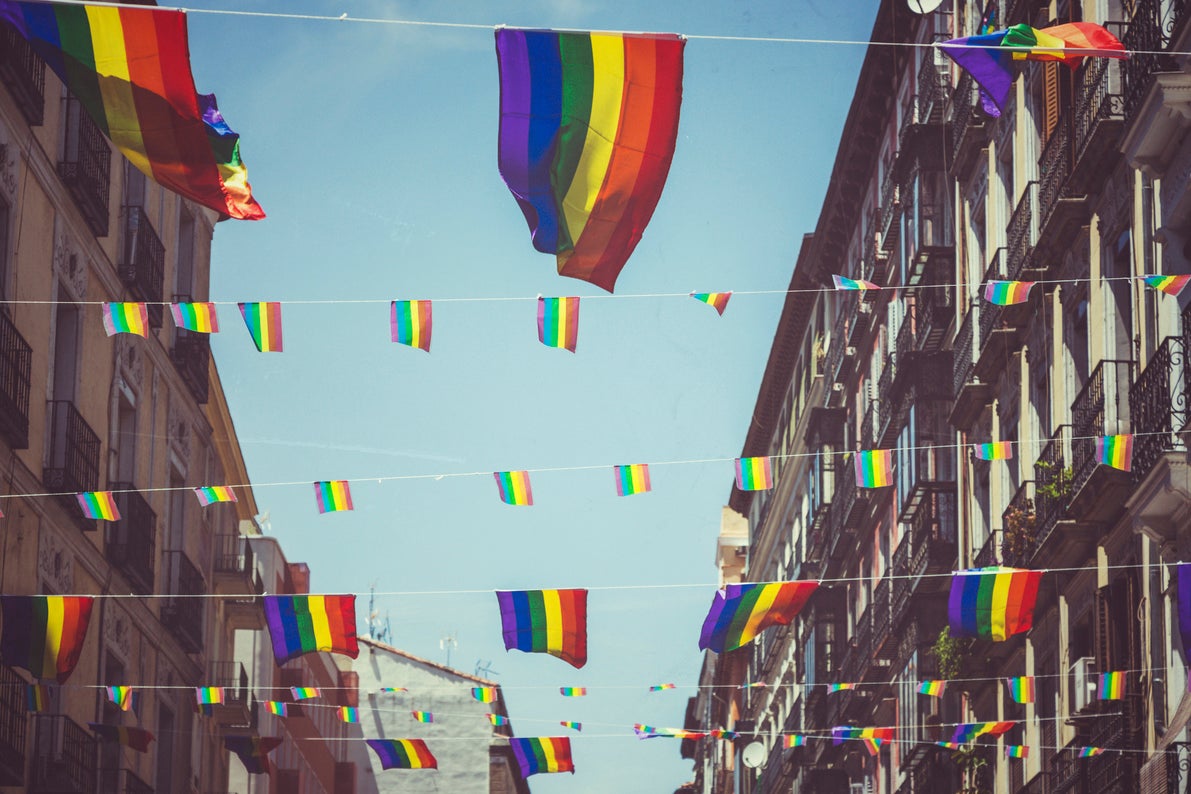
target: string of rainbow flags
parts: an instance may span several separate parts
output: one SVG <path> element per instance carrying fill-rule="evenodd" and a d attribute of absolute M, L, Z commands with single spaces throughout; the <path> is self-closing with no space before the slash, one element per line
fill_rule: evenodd
<path fill-rule="evenodd" d="M 537 325 L 539 342 L 548 347 L 576 352 L 579 326 L 580 297 L 539 297 L 537 301 Z M 433 329 L 433 300 L 394 300 L 390 302 L 390 335 L 392 342 L 430 352 Z M 282 302 L 241 302 L 236 304 L 258 352 L 284 352 Z M 103 326 L 107 335 L 126 334 L 147 337 L 151 328 L 147 302 L 103 302 L 102 307 Z M 167 303 L 177 328 L 194 333 L 207 334 L 219 332 L 217 305 L 213 302 Z M 1028 302 L 1033 289 L 1039 282 L 991 280 L 985 283 L 982 297 L 992 305 L 1012 305 Z M 1191 275 L 1145 275 L 1136 278 L 1155 290 L 1178 297 L 1191 279 Z M 904 287 L 883 287 L 872 282 L 833 275 L 834 291 L 895 291 Z M 733 292 L 689 292 L 691 298 L 712 307 L 722 317 Z"/>

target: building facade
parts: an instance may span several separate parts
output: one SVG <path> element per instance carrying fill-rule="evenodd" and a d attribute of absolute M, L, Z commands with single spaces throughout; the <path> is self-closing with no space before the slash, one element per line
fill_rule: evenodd
<path fill-rule="evenodd" d="M 750 657 L 735 682 L 770 681 L 768 688 L 744 690 L 738 726 L 769 749 L 763 765 L 724 776 L 710 743 L 695 747 L 697 790 L 753 792 L 1167 792 L 1186 787 L 1191 698 L 1178 630 L 1172 564 L 1188 558 L 1187 347 L 1191 342 L 1191 293 L 1176 298 L 1145 287 L 1141 275 L 1191 273 L 1188 117 L 1191 41 L 1191 6 L 1181 2 L 1073 0 L 947 3 L 923 16 L 894 0 L 880 3 L 873 39 L 921 46 L 868 48 L 817 226 L 802 242 L 791 284 L 792 292 L 784 307 L 742 456 L 773 455 L 773 490 L 732 493 L 730 506 L 749 520 L 747 581 L 824 580 L 794 626 L 770 630 L 744 650 Z M 996 26 L 1084 21 L 1104 24 L 1134 55 L 1126 61 L 1090 57 L 1080 68 L 1025 61 L 1000 118 L 984 114 L 975 85 L 931 43 L 977 33 L 991 16 Z M 992 564 L 1045 570 L 1030 632 L 1003 641 L 957 641 L 946 632 L 949 572 Z M 894 487 L 858 488 L 851 455 L 872 449 L 893 449 Z M 1012 721 L 1010 732 L 961 751 L 940 747 L 958 722 Z M 1097 437 L 1133 434 L 1132 471 L 1119 471 L 1097 462 Z M 871 754 L 859 741 L 831 742 L 835 726 L 896 727 L 895 737 Z M 1025 304 L 998 307 L 982 297 L 989 280 L 1036 281 Z M 1126 672 L 1124 699 L 1098 700 L 1094 682 L 1104 672 Z M 1019 705 L 1008 695 L 1003 678 L 1034 676 L 1037 701 Z M 978 461 L 971 444 L 1012 441 L 1010 460 Z M 832 292 L 832 273 L 899 289 Z M 943 698 L 917 694 L 917 681 L 952 680 Z M 804 747 L 781 749 L 781 735 L 814 736 Z M 1026 759 L 1006 759 L 1005 745 L 1029 746 Z M 827 683 L 856 683 L 853 690 L 827 693 Z M 1106 749 L 1093 759 L 1076 757 L 1088 745 Z"/>

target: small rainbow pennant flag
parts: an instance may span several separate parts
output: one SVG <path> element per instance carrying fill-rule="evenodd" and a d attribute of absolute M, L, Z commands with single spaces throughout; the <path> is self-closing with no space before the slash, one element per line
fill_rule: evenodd
<path fill-rule="evenodd" d="M 404 687 L 381 687 L 379 691 L 382 693 L 389 693 L 408 692 L 408 689 Z"/>
<path fill-rule="evenodd" d="M 205 486 L 193 489 L 199 502 L 201 507 L 206 507 L 215 503 L 234 502 L 238 501 L 232 488 L 228 486 Z"/>
<path fill-rule="evenodd" d="M 767 683 L 762 681 L 743 684 L 738 688 L 744 689 L 765 688 L 767 685 Z"/>
<path fill-rule="evenodd" d="M 224 689 L 221 687 L 195 687 L 196 703 L 201 706 L 206 705 L 222 704 L 224 701 Z"/>
<path fill-rule="evenodd" d="M 208 302 L 190 302 L 186 303 L 170 303 L 170 309 L 175 323 L 178 328 L 197 333 L 215 333 L 219 331 L 215 304 Z"/>
<path fill-rule="evenodd" d="M 107 686 L 105 688 L 109 701 L 118 706 L 121 710 L 126 712 L 130 710 L 132 706 L 132 687 L 128 686 Z"/>
<path fill-rule="evenodd" d="M 337 481 L 318 481 L 313 484 L 318 509 L 320 514 L 331 512 L 350 511 L 354 509 L 348 480 L 339 480 Z"/>
<path fill-rule="evenodd" d="M 315 687 L 291 687 L 290 690 L 292 701 L 301 701 L 320 697 L 320 690 Z"/>
<path fill-rule="evenodd" d="M 509 720 L 506 716 L 490 713 L 486 714 L 492 726 L 504 726 L 509 724 Z"/>
<path fill-rule="evenodd" d="M 29 712 L 38 713 L 42 713 L 48 711 L 51 706 L 51 691 L 49 685 L 41 684 L 28 684 L 26 687 L 26 696 L 27 708 Z"/>
<path fill-rule="evenodd" d="M 587 687 L 560 687 L 560 694 L 565 697 L 583 697 L 587 695 Z"/>
<path fill-rule="evenodd" d="M 1173 296 L 1178 296 L 1186 286 L 1191 279 L 1191 275 L 1172 275 L 1168 276 L 1158 275 L 1144 275 L 1143 280 L 1146 285 L 1154 289 Z"/>
<path fill-rule="evenodd" d="M 827 693 L 833 693 L 842 691 L 855 689 L 856 684 L 852 683 L 832 683 L 827 685 Z"/>
<path fill-rule="evenodd" d="M 975 457 L 979 460 L 985 461 L 1004 460 L 1013 459 L 1012 441 L 998 441 L 995 442 L 975 444 Z"/>
<path fill-rule="evenodd" d="M 560 726 L 568 728 L 581 732 L 582 730 L 582 722 L 564 721 L 560 721 Z"/>
<path fill-rule="evenodd" d="M 958 742 L 944 741 L 938 741 L 934 743 L 937 746 L 942 747 L 948 749 L 957 749 L 961 746 Z"/>
<path fill-rule="evenodd" d="M 920 683 L 917 691 L 921 694 L 933 697 L 942 697 L 945 691 L 947 682 L 944 680 L 928 680 Z"/>
<path fill-rule="evenodd" d="M 870 281 L 862 280 L 855 280 L 838 275 L 833 274 L 832 277 L 835 289 L 840 291 L 869 290 L 877 290 L 882 288 L 880 286 Z"/>
<path fill-rule="evenodd" d="M 782 740 L 783 747 L 787 749 L 797 747 L 805 746 L 807 742 L 807 737 L 799 734 L 786 734 L 788 735 L 783 735 Z"/>
<path fill-rule="evenodd" d="M 87 492 L 76 494 L 84 516 L 89 519 L 96 519 L 108 521 L 117 521 L 121 519 L 120 513 L 115 503 L 113 492 Z"/>
<path fill-rule="evenodd" d="M 286 717 L 288 716 L 288 712 L 287 703 L 280 701 L 265 701 L 266 709 L 275 716 Z"/>
<path fill-rule="evenodd" d="M 434 716 L 432 712 L 422 711 L 412 711 L 411 714 L 415 720 L 421 723 L 434 723 Z"/>
<path fill-rule="evenodd" d="M 736 473 L 736 487 L 742 491 L 767 490 L 773 487 L 772 477 L 771 460 L 767 457 L 754 457 L 740 458 L 735 461 Z"/>
<path fill-rule="evenodd" d="M 471 693 L 474 700 L 483 703 L 493 703 L 496 699 L 496 687 L 472 687 Z"/>
<path fill-rule="evenodd" d="M 1126 685 L 1126 674 L 1122 671 L 1116 672 L 1107 672 L 1100 675 L 1097 691 L 1097 697 L 1102 700 L 1120 700 L 1124 698 Z"/>
<path fill-rule="evenodd" d="M 148 318 L 147 307 L 145 303 L 127 302 L 123 303 L 103 303 L 103 322 L 106 333 L 109 337 L 119 333 L 129 333 L 146 337 L 148 330 Z"/>
<path fill-rule="evenodd" d="M 432 328 L 432 302 L 428 300 L 396 300 L 391 302 L 391 338 L 393 342 L 417 348 L 429 353 L 431 344 Z"/>
<path fill-rule="evenodd" d="M 662 683 L 664 684 L 653 685 L 649 686 L 648 691 L 651 692 L 655 692 L 675 689 L 677 684 L 671 683 Z"/>
<path fill-rule="evenodd" d="M 1029 676 L 1006 678 L 1006 682 L 1011 698 L 1017 703 L 1022 704 L 1035 702 L 1035 687 L 1034 678 Z"/>
<path fill-rule="evenodd" d="M 862 450 L 856 452 L 854 461 L 857 486 L 863 488 L 879 488 L 892 485 L 892 450 Z"/>
<path fill-rule="evenodd" d="M 337 713 L 340 720 L 345 723 L 355 724 L 359 722 L 359 711 L 358 707 L 342 706 L 337 709 Z"/>
<path fill-rule="evenodd" d="M 1128 472 L 1131 468 L 1133 448 L 1133 435 L 1129 434 L 1104 436 L 1096 439 L 1096 457 L 1099 462 L 1114 468 Z"/>
<path fill-rule="evenodd" d="M 1005 758 L 1024 759 L 1028 757 L 1029 750 L 1028 746 L 1022 745 L 1005 745 Z"/>
<path fill-rule="evenodd" d="M 283 352 L 281 302 L 249 302 L 237 304 L 252 338 L 259 352 Z"/>
<path fill-rule="evenodd" d="M 1010 305 L 1024 303 L 1029 299 L 1031 290 L 1036 282 L 1014 281 L 997 281 L 993 280 L 987 282 L 984 293 L 985 300 L 995 305 Z"/>
<path fill-rule="evenodd" d="M 1078 757 L 1083 758 L 1094 757 L 1102 754 L 1105 750 L 1105 748 L 1090 746 L 1080 747 L 1078 751 Z"/>
<path fill-rule="evenodd" d="M 644 493 L 651 491 L 650 474 L 648 464 L 614 465 L 616 487 L 618 496 L 626 496 Z"/>
<path fill-rule="evenodd" d="M 516 506 L 533 506 L 533 498 L 529 475 L 529 471 L 507 471 L 493 473 L 498 489 L 500 498 L 503 503 Z"/>
<path fill-rule="evenodd" d="M 691 297 L 714 308 L 721 317 L 733 292 L 722 292 L 699 293 L 691 292 Z"/>
<path fill-rule="evenodd" d="M 574 353 L 576 348 L 579 314 L 580 297 L 560 297 L 548 298 L 538 297 L 537 320 L 539 341 L 546 346 L 566 349 Z"/>

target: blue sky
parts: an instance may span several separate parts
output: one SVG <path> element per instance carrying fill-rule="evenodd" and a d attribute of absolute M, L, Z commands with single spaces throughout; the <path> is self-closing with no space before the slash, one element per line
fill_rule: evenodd
<path fill-rule="evenodd" d="M 577 354 L 542 347 L 536 340 L 535 295 L 603 295 L 596 287 L 556 275 L 553 258 L 533 251 L 523 219 L 496 168 L 498 83 L 492 31 L 193 14 L 190 18 L 192 62 L 199 91 L 216 93 L 229 124 L 240 133 L 251 182 L 268 220 L 219 224 L 212 257 L 212 300 L 373 301 L 284 307 L 285 353 L 259 354 L 230 306 L 213 347 L 251 476 L 258 483 L 352 478 L 355 512 L 319 516 L 310 486 L 257 487 L 256 497 L 291 560 L 310 563 L 315 592 L 359 592 L 362 621 L 371 584 L 381 593 L 476 590 L 480 593 L 377 596 L 378 610 L 390 618 L 395 646 L 440 662 L 442 634 L 457 635 L 452 665 L 469 672 L 483 659 L 503 686 L 517 735 L 559 735 L 559 719 L 586 723 L 573 744 L 578 774 L 532 778 L 534 792 L 670 791 L 692 776 L 674 741 L 632 739 L 632 723 L 678 727 L 699 668 L 698 631 L 715 589 L 715 540 L 732 481 L 732 463 L 653 466 L 653 493 L 618 499 L 611 464 L 734 457 L 741 451 L 783 296 L 734 296 L 723 318 L 687 297 L 583 300 Z M 785 289 L 802 236 L 814 227 L 864 48 L 695 39 L 688 42 L 679 138 L 670 176 L 653 220 L 617 284 L 617 295 Z M 241 3 L 237 9 L 494 25 L 678 32 L 691 35 L 868 39 L 875 2 L 541 2 L 363 3 L 304 0 L 296 3 Z M 580 671 L 552 657 L 504 651 L 493 589 L 668 584 L 702 587 L 592 590 L 588 664 Z M 389 342 L 388 299 L 502 298 L 512 300 L 435 303 L 431 355 Z M 369 482 L 368 478 L 595 465 L 599 470 L 535 473 L 533 508 L 502 506 L 490 476 Z M 584 701 L 562 700 L 556 687 L 586 685 L 592 692 Z M 648 684 L 678 682 L 675 691 L 647 694 Z"/>

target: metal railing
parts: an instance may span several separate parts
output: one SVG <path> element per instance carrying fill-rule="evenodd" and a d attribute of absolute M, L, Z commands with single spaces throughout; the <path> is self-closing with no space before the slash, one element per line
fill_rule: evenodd
<path fill-rule="evenodd" d="M 891 621 L 895 627 L 899 626 L 909 602 L 910 588 L 908 576 L 912 551 L 911 537 L 906 533 L 893 553 L 890 569 L 892 574 L 891 611 Z"/>
<path fill-rule="evenodd" d="M 979 88 L 968 72 L 964 71 L 961 75 L 952 96 L 952 141 L 951 162 L 956 163 L 961 160 L 960 155 L 966 147 L 970 145 L 975 137 L 981 133 L 985 127 L 984 117 L 978 109 L 980 103 Z"/>
<path fill-rule="evenodd" d="M 1035 463 L 1036 549 L 1042 549 L 1057 523 L 1065 517 L 1072 489 L 1071 448 L 1071 425 L 1061 425 L 1050 438 Z"/>
<path fill-rule="evenodd" d="M 1038 181 L 1032 181 L 1027 184 L 1007 226 L 1006 263 L 1006 274 L 1010 280 L 1016 280 L 1029 263 L 1038 238 Z"/>
<path fill-rule="evenodd" d="M 1033 480 L 1022 483 L 1002 514 L 1001 560 L 1002 564 L 1011 567 L 1028 567 L 1037 546 L 1036 539 L 1036 525 L 1037 519 L 1035 503 L 1035 484 Z"/>
<path fill-rule="evenodd" d="M 65 101 L 66 133 L 63 157 L 58 166 L 59 174 L 91 230 L 98 238 L 108 235 L 110 187 L 111 150 L 103 133 L 77 98 L 69 96 Z"/>
<path fill-rule="evenodd" d="M 0 431 L 13 449 L 26 449 L 28 445 L 30 381 L 32 348 L 19 332 L 6 312 L 0 311 Z"/>
<path fill-rule="evenodd" d="M 249 676 L 242 663 L 235 661 L 215 661 L 210 663 L 208 669 L 207 686 L 223 687 L 224 691 L 224 704 L 237 704 L 246 706 L 249 701 Z"/>
<path fill-rule="evenodd" d="M 45 63 L 33 50 L 25 38 L 7 23 L 0 23 L 0 78 L 12 94 L 27 122 L 32 126 L 40 126 L 44 122 Z"/>
<path fill-rule="evenodd" d="M 1135 482 L 1141 482 L 1165 453 L 1186 450 L 1186 443 L 1180 432 L 1191 419 L 1191 384 L 1188 375 L 1188 346 L 1183 336 L 1168 338 L 1159 346 L 1129 391 L 1130 412 L 1134 434 L 1132 472 Z"/>
<path fill-rule="evenodd" d="M 131 770 L 124 768 L 115 768 L 113 769 L 101 769 L 99 776 L 99 794 L 154 794 L 154 789 L 134 774 Z"/>
<path fill-rule="evenodd" d="M 879 230 L 881 235 L 880 244 L 881 249 L 887 253 L 893 253 L 900 236 L 897 222 L 900 214 L 900 188 L 893 169 L 891 168 L 886 172 L 881 189 Z"/>
<path fill-rule="evenodd" d="M 209 397 L 209 387 L 208 364 L 210 357 L 210 348 L 209 335 L 175 328 L 174 342 L 171 351 L 171 358 L 183 381 L 199 404 L 206 404 Z"/>
<path fill-rule="evenodd" d="M 122 281 L 139 301 L 148 302 L 148 314 L 152 327 L 159 328 L 162 324 L 164 308 L 162 304 L 164 289 L 165 248 L 142 206 L 127 206 L 123 207 L 123 243 L 118 270 Z"/>
<path fill-rule="evenodd" d="M 27 742 L 28 713 L 25 696 L 26 682 L 10 666 L 0 664 L 0 785 L 23 785 Z"/>
<path fill-rule="evenodd" d="M 100 439 L 87 423 L 72 402 L 61 400 L 48 402 L 50 433 L 47 463 L 43 473 L 44 484 L 50 491 L 75 493 L 98 490 L 99 477 Z"/>
<path fill-rule="evenodd" d="M 206 587 L 201 573 L 182 551 L 166 551 L 163 556 L 165 575 L 163 588 L 169 596 L 162 607 L 162 620 L 187 652 L 196 654 L 203 646 L 203 607 L 205 599 L 194 597 L 206 593 Z"/>
<path fill-rule="evenodd" d="M 1129 389 L 1132 382 L 1132 361 L 1104 360 L 1098 364 L 1072 404 L 1072 493 L 1078 493 L 1091 477 L 1099 463 L 1096 453 L 1096 437 L 1129 432 Z"/>
<path fill-rule="evenodd" d="M 989 534 L 986 540 L 979 550 L 973 556 L 972 563 L 972 567 L 977 568 L 994 566 L 998 564 L 998 548 L 1000 545 L 999 537 L 1002 533 L 997 530 L 993 530 Z"/>
<path fill-rule="evenodd" d="M 1163 23 L 1163 3 L 1158 0 L 1138 0 L 1133 5 L 1134 11 L 1120 39 L 1125 49 L 1131 53 L 1131 57 L 1122 64 L 1123 102 L 1124 117 L 1127 123 L 1133 119 L 1140 108 L 1152 82 L 1154 73 L 1179 70 L 1171 56 L 1155 54 L 1169 47 L 1173 18 L 1169 27 Z"/>
<path fill-rule="evenodd" d="M 1071 134 L 1070 130 L 1071 122 L 1069 114 L 1063 114 L 1052 132 L 1043 149 L 1039 162 L 1039 172 L 1040 176 L 1038 194 L 1040 222 L 1039 227 L 1044 229 L 1059 204 L 1060 200 L 1066 196 L 1066 189 L 1072 166 Z"/>
<path fill-rule="evenodd" d="M 982 352 L 988 344 L 993 331 L 1001 328 L 1001 319 L 1004 314 L 1004 307 L 984 301 L 980 307 L 979 330 L 979 348 Z M 990 280 L 998 280 L 1003 278 L 1005 273 L 1006 248 L 997 248 L 991 257 L 981 282 L 982 291 Z"/>
<path fill-rule="evenodd" d="M 97 769 L 95 740 L 91 734 L 68 717 L 60 715 L 34 714 L 32 723 L 33 747 L 30 769 L 29 794 L 90 794 L 94 789 Z"/>
<path fill-rule="evenodd" d="M 1109 123 L 1116 129 L 1124 116 L 1124 98 L 1122 94 L 1121 60 L 1105 58 L 1087 58 L 1077 73 L 1076 99 L 1073 128 L 1076 167 L 1086 165 L 1079 162 L 1087 155 L 1095 137 L 1102 132 L 1112 134 Z M 1103 171 L 1103 163 L 1086 163 L 1091 167 Z"/>
<path fill-rule="evenodd" d="M 156 514 L 132 484 L 127 482 L 111 482 L 108 487 L 115 492 L 114 498 L 121 517 L 118 521 L 106 523 L 105 555 L 110 563 L 123 573 L 135 592 L 144 595 L 154 592 L 155 568 Z"/>
<path fill-rule="evenodd" d="M 979 309 L 977 304 L 973 303 L 965 314 L 955 338 L 953 365 L 953 395 L 957 398 L 965 386 L 971 382 L 974 365 L 974 340 L 977 324 Z"/>

